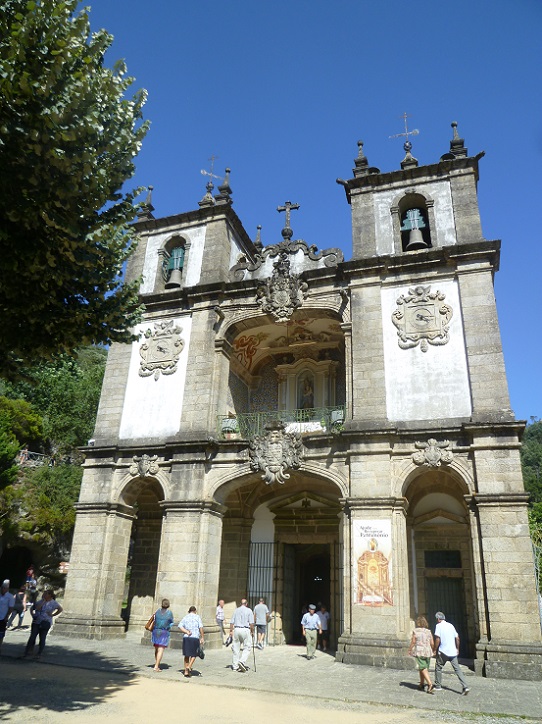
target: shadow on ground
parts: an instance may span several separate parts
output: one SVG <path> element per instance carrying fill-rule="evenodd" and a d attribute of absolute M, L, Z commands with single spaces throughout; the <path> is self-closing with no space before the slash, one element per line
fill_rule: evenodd
<path fill-rule="evenodd" d="M 7 720 L 22 707 L 27 711 L 36 710 L 42 713 L 51 712 L 74 712 L 84 710 L 107 701 L 109 697 L 120 689 L 135 683 L 137 669 L 114 657 L 92 652 L 85 652 L 83 657 L 63 647 L 56 639 L 54 655 L 49 658 L 46 646 L 41 662 L 21 658 L 24 647 L 19 644 L 4 642 L 0 662 L 0 679 L 2 683 L 2 693 L 0 703 L 0 720 Z M 59 661 L 62 665 L 57 665 L 54 661 Z"/>

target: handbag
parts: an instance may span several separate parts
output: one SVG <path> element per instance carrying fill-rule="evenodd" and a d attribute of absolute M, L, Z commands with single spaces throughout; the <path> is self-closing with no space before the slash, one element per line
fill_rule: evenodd
<path fill-rule="evenodd" d="M 144 629 L 151 632 L 154 630 L 155 626 L 155 614 L 153 613 L 152 615 L 145 625 Z"/>
<path fill-rule="evenodd" d="M 199 658 L 203 660 L 205 658 L 205 654 L 203 646 L 200 644 L 199 644 L 197 649 L 196 654 Z"/>

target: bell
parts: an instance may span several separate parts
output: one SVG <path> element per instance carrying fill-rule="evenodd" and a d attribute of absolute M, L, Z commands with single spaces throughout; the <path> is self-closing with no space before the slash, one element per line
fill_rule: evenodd
<path fill-rule="evenodd" d="M 419 228 L 414 228 L 410 230 L 409 241 L 405 250 L 409 251 L 416 250 L 426 248 L 428 248 L 428 244 L 424 241 L 422 233 Z"/>
<path fill-rule="evenodd" d="M 172 269 L 168 280 L 165 284 L 165 289 L 170 289 L 177 288 L 181 287 L 182 283 L 182 271 L 179 269 Z"/>

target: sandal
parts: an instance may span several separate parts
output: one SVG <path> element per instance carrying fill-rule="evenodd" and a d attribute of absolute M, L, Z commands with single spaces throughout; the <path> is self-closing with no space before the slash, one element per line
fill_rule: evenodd
<path fill-rule="evenodd" d="M 189 670 L 190 669 L 186 668 L 183 673 L 183 676 L 188 678 L 190 675 Z"/>
<path fill-rule="evenodd" d="M 427 692 L 429 694 L 434 694 L 434 686 L 432 683 L 432 685 L 428 687 Z"/>

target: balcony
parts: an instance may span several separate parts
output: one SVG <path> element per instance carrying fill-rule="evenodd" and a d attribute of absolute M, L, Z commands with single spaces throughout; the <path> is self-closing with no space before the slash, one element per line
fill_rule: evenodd
<path fill-rule="evenodd" d="M 218 432 L 221 439 L 249 439 L 264 433 L 266 425 L 279 420 L 285 425 L 285 431 L 303 434 L 335 434 L 341 431 L 345 420 L 345 408 L 343 404 L 338 406 L 306 409 L 271 411 L 252 413 L 242 413 L 235 416 L 218 416 Z"/>

